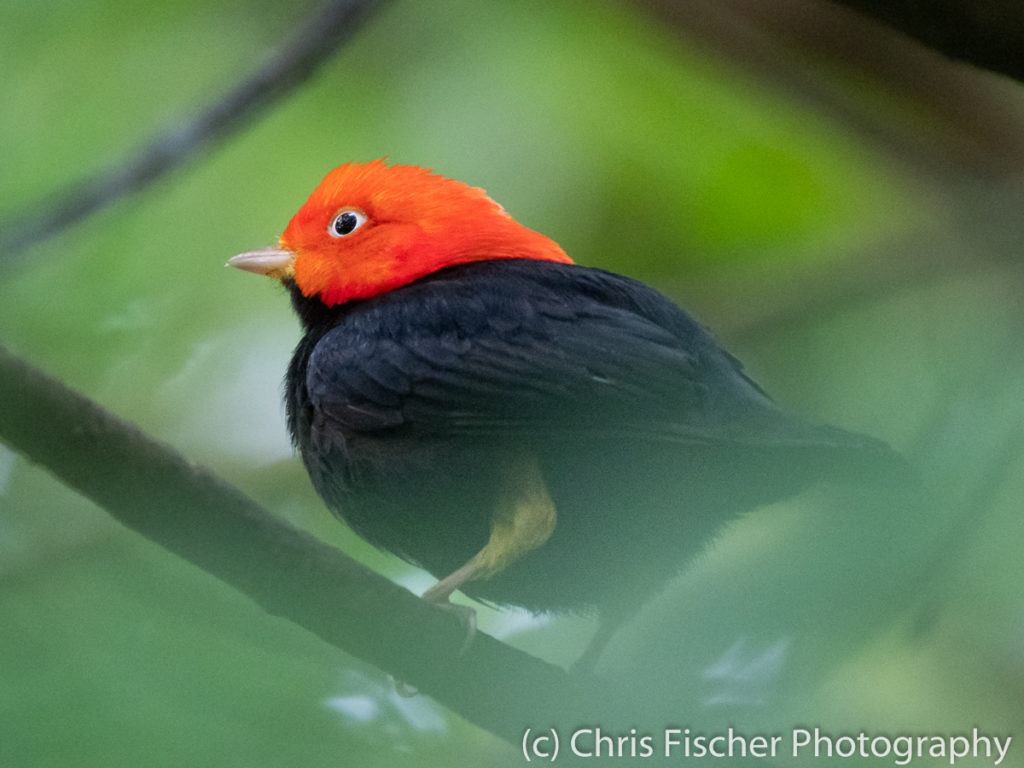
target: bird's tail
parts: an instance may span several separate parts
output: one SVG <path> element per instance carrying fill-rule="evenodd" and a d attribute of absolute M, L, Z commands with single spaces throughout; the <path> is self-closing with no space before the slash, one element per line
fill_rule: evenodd
<path fill-rule="evenodd" d="M 826 425 L 814 425 L 816 444 L 811 444 L 802 449 L 810 465 L 817 470 L 821 479 L 831 481 L 892 490 L 914 488 L 920 481 L 917 472 L 904 456 L 880 439 Z"/>

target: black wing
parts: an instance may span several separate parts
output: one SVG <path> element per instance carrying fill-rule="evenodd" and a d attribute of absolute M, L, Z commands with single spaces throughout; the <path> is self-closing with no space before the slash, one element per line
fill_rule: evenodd
<path fill-rule="evenodd" d="M 421 435 L 516 438 L 600 435 L 637 437 L 654 441 L 679 442 L 803 443 L 828 442 L 820 429 L 783 415 L 700 326 L 661 295 L 634 281 L 594 269 L 536 262 L 486 262 L 454 268 L 354 307 L 342 324 L 325 334 L 309 356 L 306 387 L 314 410 L 332 426 L 350 433 L 401 429 Z"/>

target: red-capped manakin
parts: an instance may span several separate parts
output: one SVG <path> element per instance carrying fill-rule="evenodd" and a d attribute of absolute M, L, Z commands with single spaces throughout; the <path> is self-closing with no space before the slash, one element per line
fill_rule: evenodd
<path fill-rule="evenodd" d="M 443 603 L 456 588 L 477 599 L 540 611 L 599 611 L 606 636 L 728 522 L 748 510 L 787 497 L 816 480 L 899 463 L 893 451 L 874 439 L 801 420 L 781 411 L 697 322 L 658 292 L 627 277 L 574 264 L 555 242 L 517 223 L 483 191 L 419 168 L 376 162 L 345 164 L 330 172 L 292 219 L 276 247 L 236 255 L 229 264 L 274 278 L 286 285 L 305 331 L 286 373 L 286 405 L 289 429 L 316 489 L 328 506 L 366 540 L 425 569 L 441 580 L 423 596 Z"/>

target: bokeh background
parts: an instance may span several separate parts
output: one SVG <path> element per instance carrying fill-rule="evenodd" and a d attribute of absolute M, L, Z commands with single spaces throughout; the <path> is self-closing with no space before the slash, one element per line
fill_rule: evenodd
<path fill-rule="evenodd" d="M 580 263 L 616 270 L 653 284 L 701 318 L 786 408 L 880 437 L 906 454 L 925 480 L 927 501 L 870 512 L 816 493 L 759 512 L 732 528 L 616 640 L 601 668 L 622 694 L 674 704 L 670 719 L 639 724 L 770 733 L 810 724 L 841 732 L 952 734 L 972 729 L 1024 738 L 1024 592 L 1021 588 L 1024 392 L 1022 244 L 1024 240 L 1024 85 L 958 65 L 838 9 L 737 17 L 664 12 L 666 4 L 567 0 L 412 0 L 390 4 L 307 84 L 241 132 L 139 194 L 19 253 L 0 255 L 0 342 L 235 483 L 276 512 L 413 589 L 425 589 L 431 579 L 358 541 L 321 508 L 287 442 L 280 399 L 282 373 L 300 331 L 283 292 L 269 281 L 222 267 L 229 255 L 272 243 L 322 176 L 340 162 L 378 158 L 423 165 L 485 189 L 521 222 L 554 238 Z M 127 530 L 33 465 L 0 446 L 0 766 L 161 766 L 502 765 L 522 762 L 515 750 L 423 697 L 402 700 L 384 674 L 265 614 L 221 583 Z M 0 227 L 9 230 L 81 177 L 126 159 L 152 138 L 183 124 L 260 64 L 313 6 L 255 0 L 181 0 L 164 4 L 59 1 L 0 5 Z M 594 629 L 587 619 L 480 611 L 482 628 L 557 664 L 572 661 Z M 1024 745 L 1014 745 L 1004 765 L 1024 765 Z"/>

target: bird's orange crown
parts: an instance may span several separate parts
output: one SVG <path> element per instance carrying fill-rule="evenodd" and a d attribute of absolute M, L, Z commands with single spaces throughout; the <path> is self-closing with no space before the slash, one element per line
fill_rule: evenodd
<path fill-rule="evenodd" d="M 479 260 L 522 258 L 572 262 L 555 242 L 517 223 L 483 191 L 415 166 L 387 165 L 382 159 L 362 164 L 348 163 L 330 172 L 292 219 L 280 239 L 280 249 L 255 253 L 289 253 L 288 270 L 259 269 L 239 262 L 234 265 L 279 277 L 292 277 L 304 296 L 318 295 L 327 306 L 381 294 L 449 266 Z"/>

